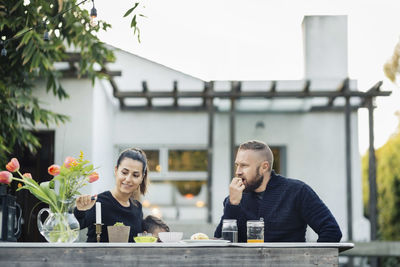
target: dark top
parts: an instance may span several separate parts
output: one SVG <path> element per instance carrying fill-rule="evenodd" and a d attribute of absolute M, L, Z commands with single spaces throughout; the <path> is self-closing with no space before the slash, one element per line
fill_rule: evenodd
<path fill-rule="evenodd" d="M 97 201 L 101 203 L 102 225 L 102 232 L 100 238 L 100 242 L 109 242 L 107 228 L 107 226 L 112 226 L 117 222 L 121 222 L 127 226 L 131 226 L 129 238 L 129 242 L 134 242 L 133 237 L 142 231 L 143 212 L 141 203 L 137 201 L 130 201 L 130 207 L 123 207 L 112 195 L 110 191 L 106 191 L 98 195 Z M 95 223 L 96 222 L 95 205 L 90 210 L 84 211 L 80 211 L 75 208 L 74 212 L 75 216 L 79 222 L 81 229 L 88 227 L 87 238 L 87 242 L 96 242 Z"/>
<path fill-rule="evenodd" d="M 238 229 L 238 242 L 247 242 L 247 229 L 246 224 L 247 220 L 258 220 L 263 217 L 265 226 L 264 233 L 264 242 L 305 242 L 306 228 L 308 224 L 318 235 L 318 242 L 339 242 L 342 236 L 340 229 L 335 219 L 327 207 L 312 189 L 308 185 L 301 181 L 287 178 L 276 174 L 272 171 L 270 180 L 267 185 L 266 189 L 262 194 L 262 199 L 258 198 L 256 193 L 243 193 L 241 201 L 239 205 L 231 205 L 229 201 L 229 195 L 224 201 L 224 213 L 218 226 L 215 231 L 214 236 L 220 239 L 223 219 L 237 219 Z"/>

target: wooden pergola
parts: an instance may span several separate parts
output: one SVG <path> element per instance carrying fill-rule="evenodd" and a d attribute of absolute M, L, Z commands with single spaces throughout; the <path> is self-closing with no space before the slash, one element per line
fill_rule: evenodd
<path fill-rule="evenodd" d="M 320 105 L 313 105 L 306 109 L 294 111 L 298 113 L 303 112 L 342 112 L 345 118 L 345 143 L 346 161 L 347 219 L 348 239 L 353 240 L 352 221 L 352 192 L 351 137 L 351 113 L 361 108 L 367 108 L 369 116 L 369 184 L 370 196 L 369 207 L 371 230 L 371 240 L 376 240 L 377 234 L 377 198 L 376 175 L 376 162 L 374 144 L 374 126 L 373 111 L 375 107 L 375 97 L 390 96 L 391 91 L 381 91 L 382 81 L 378 82 L 368 90 L 363 92 L 350 89 L 350 78 L 345 78 L 335 91 L 319 90 L 310 90 L 312 81 L 308 80 L 303 81 L 303 86 L 297 90 L 277 89 L 278 81 L 271 81 L 269 88 L 255 91 L 242 90 L 242 81 L 230 81 L 230 91 L 218 91 L 214 89 L 216 81 L 204 82 L 203 91 L 195 91 L 179 90 L 177 81 L 173 82 L 172 91 L 164 91 L 148 90 L 147 81 L 142 81 L 142 91 L 121 91 L 114 80 L 114 76 L 121 76 L 121 71 L 110 71 L 102 68 L 101 73 L 108 75 L 113 91 L 113 95 L 118 99 L 121 111 L 143 111 L 154 112 L 158 111 L 187 112 L 206 112 L 208 116 L 208 178 L 207 182 L 208 222 L 212 222 L 211 213 L 212 162 L 213 156 L 213 147 L 214 113 L 221 112 L 213 101 L 217 99 L 226 99 L 230 101 L 229 117 L 230 121 L 230 153 L 232 166 L 231 171 L 231 177 L 233 177 L 233 164 L 235 157 L 235 117 L 237 113 L 255 112 L 256 111 L 237 110 L 237 102 L 243 99 L 327 99 L 326 104 Z M 79 60 L 80 54 L 70 54 L 69 63 L 70 68 L 63 71 L 63 78 L 77 77 L 77 71 L 73 63 Z M 179 105 L 179 99 L 202 98 L 202 105 Z M 167 98 L 173 100 L 171 105 L 160 106 L 152 104 L 155 98 Z M 145 99 L 145 105 L 126 105 L 126 99 Z M 345 99 L 344 104 L 338 106 L 334 101 L 340 98 Z M 351 103 L 351 99 L 359 99 L 357 104 Z M 264 110 L 258 112 L 267 113 L 272 111 Z"/>

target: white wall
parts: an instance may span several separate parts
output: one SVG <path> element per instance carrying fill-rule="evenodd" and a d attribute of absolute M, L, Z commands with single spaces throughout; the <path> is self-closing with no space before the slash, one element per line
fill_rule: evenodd
<path fill-rule="evenodd" d="M 78 157 L 83 150 L 85 159 L 92 160 L 93 156 L 92 145 L 93 123 L 93 89 L 90 80 L 86 79 L 62 79 L 62 85 L 70 97 L 61 101 L 50 93 L 46 93 L 45 85 L 41 84 L 34 90 L 34 94 L 41 100 L 41 106 L 54 112 L 63 114 L 69 116 L 70 120 L 64 124 L 57 125 L 53 124 L 48 128 L 55 131 L 55 164 L 62 165 L 66 156 Z M 81 192 L 90 192 L 90 186 L 86 186 Z M 48 129 L 43 125 L 38 127 L 40 129 Z"/>
<path fill-rule="evenodd" d="M 162 91 L 171 91 L 173 87 L 173 81 L 177 80 L 179 89 L 192 90 L 202 90 L 204 86 L 203 81 L 199 79 L 159 64 L 121 50 L 115 50 L 115 55 L 118 59 L 116 62 L 110 65 L 109 69 L 114 70 L 122 70 L 122 77 L 115 77 L 115 80 L 118 85 L 120 91 L 142 91 L 142 81 L 146 81 L 148 86 L 149 90 Z"/>
<path fill-rule="evenodd" d="M 207 146 L 207 115 L 203 113 L 170 113 L 166 112 L 162 113 L 156 112 L 119 112 L 115 117 L 113 126 L 114 130 L 114 144 L 128 144 L 147 145 L 149 144 L 161 146 L 166 145 L 202 145 Z"/>
<path fill-rule="evenodd" d="M 97 182 L 93 183 L 91 189 L 92 193 L 99 193 L 113 188 L 115 184 L 114 173 L 114 168 L 116 160 L 114 156 L 113 145 L 113 137 L 114 133 L 113 124 L 114 117 L 119 108 L 116 101 L 112 95 L 111 88 L 108 87 L 108 81 L 97 81 L 93 90 L 93 118 L 92 122 L 93 126 L 92 145 L 93 156 L 92 159 L 93 163 L 98 167 L 97 171 L 101 179 Z"/>

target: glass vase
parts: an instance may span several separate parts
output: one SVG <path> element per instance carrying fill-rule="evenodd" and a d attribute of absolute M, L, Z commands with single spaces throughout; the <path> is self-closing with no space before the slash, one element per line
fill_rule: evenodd
<path fill-rule="evenodd" d="M 54 212 L 47 208 L 41 209 L 38 214 L 37 221 L 39 231 L 45 238 L 48 242 L 53 243 L 71 243 L 75 241 L 79 236 L 80 225 L 73 213 L 73 210 L 71 206 L 67 206 L 62 212 Z M 41 216 L 45 211 L 49 214 L 45 221 L 42 224 Z M 72 201 L 68 202 L 71 203 Z"/>

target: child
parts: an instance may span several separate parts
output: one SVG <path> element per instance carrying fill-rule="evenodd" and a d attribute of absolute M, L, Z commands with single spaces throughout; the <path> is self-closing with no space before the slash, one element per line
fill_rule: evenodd
<path fill-rule="evenodd" d="M 170 230 L 166 223 L 164 222 L 160 219 L 154 216 L 150 215 L 149 215 L 143 220 L 142 225 L 142 227 L 144 232 L 151 233 L 153 236 L 158 238 L 157 242 L 161 242 L 158 236 L 158 233 L 163 232 L 169 232 Z"/>

